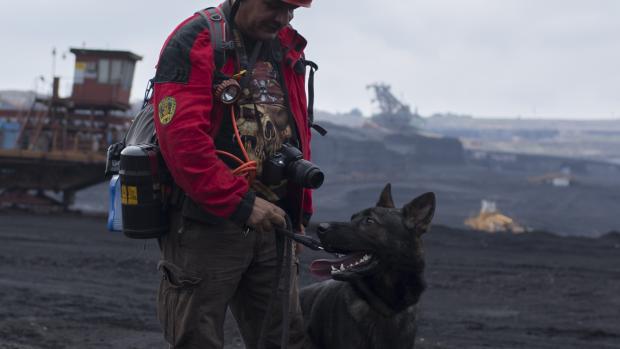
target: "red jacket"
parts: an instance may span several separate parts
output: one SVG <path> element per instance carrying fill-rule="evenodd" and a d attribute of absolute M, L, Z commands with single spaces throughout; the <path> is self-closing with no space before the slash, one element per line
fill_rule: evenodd
<path fill-rule="evenodd" d="M 194 15 L 180 24 L 168 38 L 160 54 L 152 99 L 157 136 L 162 154 L 177 185 L 197 204 L 206 212 L 217 217 L 232 219 L 245 223 L 251 212 L 254 197 L 245 178 L 234 176 L 228 166 L 216 155 L 214 141 L 224 116 L 229 117 L 221 103 L 215 103 L 212 93 L 212 81 L 215 69 L 214 54 L 206 21 L 199 15 Z M 310 161 L 310 131 L 308 121 L 305 87 L 305 72 L 300 71 L 298 62 L 302 59 L 306 40 L 290 27 L 285 27 L 278 35 L 285 54 L 282 63 L 284 79 L 290 100 L 289 104 L 296 123 L 304 158 Z M 299 222 L 307 221 L 312 213 L 311 191 L 292 184 L 289 189 L 290 201 L 296 207 L 289 207 L 290 211 L 301 216 L 292 218 Z M 221 71 L 229 76 L 234 72 L 234 57 L 229 57 Z M 293 68 L 298 64 L 299 73 Z"/>

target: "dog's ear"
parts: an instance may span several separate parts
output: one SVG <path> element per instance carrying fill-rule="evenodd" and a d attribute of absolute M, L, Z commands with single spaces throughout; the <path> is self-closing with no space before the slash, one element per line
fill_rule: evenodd
<path fill-rule="evenodd" d="M 402 211 L 404 223 L 407 228 L 415 231 L 416 234 L 421 235 L 427 231 L 433 218 L 436 206 L 435 194 L 431 192 L 428 192 L 416 198 L 403 207 Z"/>
<path fill-rule="evenodd" d="M 389 182 L 384 188 L 376 205 L 376 207 L 393 208 L 395 208 L 391 193 L 391 185 Z"/>

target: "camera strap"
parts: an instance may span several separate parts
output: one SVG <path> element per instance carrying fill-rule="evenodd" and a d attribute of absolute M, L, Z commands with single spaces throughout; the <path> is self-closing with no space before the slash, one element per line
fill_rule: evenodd
<path fill-rule="evenodd" d="M 257 61 L 263 47 L 263 41 L 259 40 L 255 43 L 250 56 L 248 57 L 243 36 L 235 27 L 232 31 L 234 39 L 233 41 L 236 55 L 237 57 L 237 70 L 239 74 L 245 72 L 239 81 L 242 89 L 246 89 L 251 78 L 252 71 Z"/>

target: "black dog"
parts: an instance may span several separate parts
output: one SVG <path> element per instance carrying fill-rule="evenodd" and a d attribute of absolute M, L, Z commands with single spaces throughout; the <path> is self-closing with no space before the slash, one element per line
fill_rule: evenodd
<path fill-rule="evenodd" d="M 318 226 L 317 233 L 323 245 L 328 252 L 347 255 L 335 260 L 317 260 L 311 264 L 313 274 L 334 279 L 307 286 L 301 291 L 300 296 L 308 333 L 315 347 L 323 349 L 372 348 L 381 349 L 414 348 L 416 332 L 416 304 L 425 288 L 424 273 L 424 253 L 421 237 L 428 229 L 435 211 L 435 196 L 432 192 L 421 195 L 400 209 L 394 207 L 389 183 L 382 192 L 376 207 L 367 209 L 353 215 L 349 223 L 324 223 Z"/>

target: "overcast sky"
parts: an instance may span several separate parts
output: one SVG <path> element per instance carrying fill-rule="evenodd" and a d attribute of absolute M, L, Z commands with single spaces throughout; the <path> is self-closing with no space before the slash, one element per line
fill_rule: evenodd
<path fill-rule="evenodd" d="M 308 40 L 307 57 L 318 62 L 316 108 L 335 112 L 345 112 L 357 107 L 368 115 L 375 110 L 370 102 L 372 96 L 365 86 L 378 81 L 390 84 L 396 96 L 417 107 L 422 115 L 448 111 L 485 117 L 593 118 L 620 118 L 620 1 L 611 0 L 315 0 L 312 9 L 298 9 L 293 24 Z M 130 50 L 145 58 L 138 65 L 134 82 L 133 98 L 141 96 L 147 80 L 152 76 L 160 48 L 168 34 L 178 23 L 198 9 L 217 4 L 217 1 L 113 0 L 32 0 L 12 3 L 0 11 L 0 35 L 3 53 L 0 62 L 0 89 L 34 89 L 37 76 L 44 75 L 49 79 L 52 68 L 51 50 L 56 46 L 60 54 L 72 47 L 102 48 Z M 56 71 L 63 79 L 62 88 L 69 94 L 75 57 L 68 52 L 66 60 L 58 59 Z"/>

